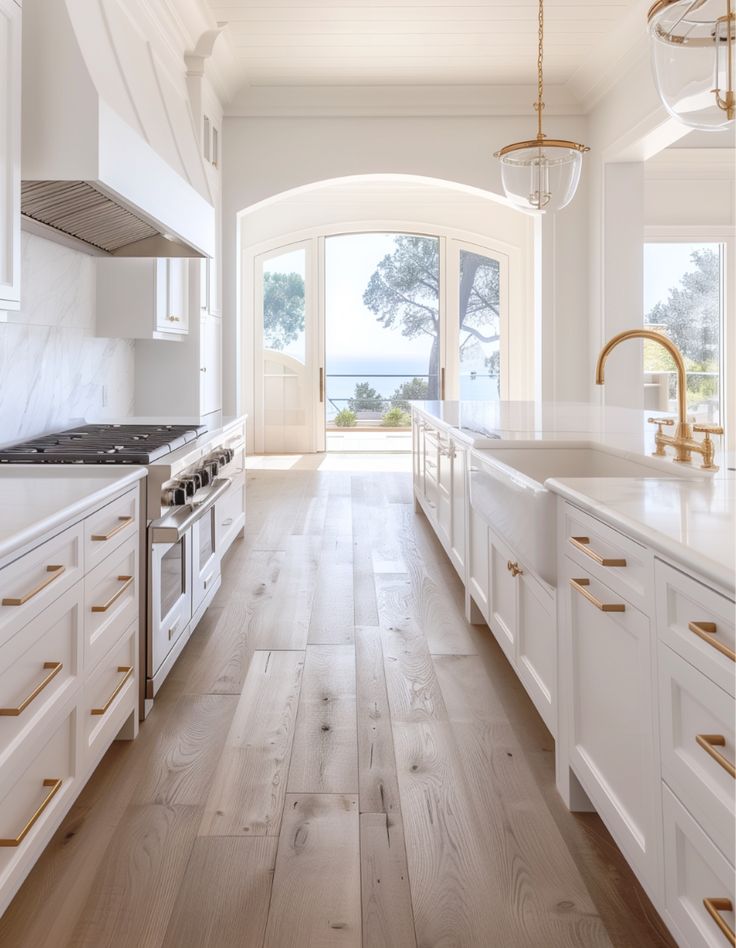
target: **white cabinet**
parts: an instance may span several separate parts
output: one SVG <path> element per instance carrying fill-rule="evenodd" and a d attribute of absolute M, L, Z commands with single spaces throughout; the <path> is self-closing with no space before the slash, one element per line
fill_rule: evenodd
<path fill-rule="evenodd" d="M 575 773 L 621 849 L 651 893 L 657 891 L 659 856 L 659 790 L 658 743 L 655 731 L 656 709 L 651 630 L 648 617 L 565 556 L 559 566 L 558 596 L 564 600 L 564 619 L 560 627 L 561 651 L 567 659 L 569 697 L 566 706 L 569 757 Z"/>
<path fill-rule="evenodd" d="M 465 582 L 466 511 L 465 490 L 466 451 L 464 445 L 449 434 L 428 423 L 415 413 L 413 419 L 413 468 L 415 500 L 418 506 L 424 511 L 461 579 Z"/>
<path fill-rule="evenodd" d="M 0 310 L 18 309 L 20 305 L 20 264 L 21 254 L 20 231 L 20 182 L 21 178 L 20 153 L 21 129 L 21 7 L 15 0 L 0 0 Z"/>
<path fill-rule="evenodd" d="M 97 260 L 96 306 L 98 335 L 113 338 L 156 339 L 174 339 L 187 334 L 189 327 L 189 260 L 182 258 L 105 258 Z"/>
<path fill-rule="evenodd" d="M 221 372 L 222 356 L 221 352 L 222 324 L 220 319 L 209 314 L 203 314 L 200 319 L 200 415 L 206 415 L 221 409 Z"/>
<path fill-rule="evenodd" d="M 58 533 L 0 568 L 0 916 L 54 833 L 82 787 L 113 740 L 134 738 L 138 727 L 138 618 L 141 607 L 141 589 L 138 572 L 139 492 L 138 487 L 121 492 L 113 501 L 61 526 Z"/>

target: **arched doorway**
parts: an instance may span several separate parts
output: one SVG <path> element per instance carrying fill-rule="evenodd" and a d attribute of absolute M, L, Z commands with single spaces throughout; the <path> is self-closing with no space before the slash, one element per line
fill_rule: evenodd
<path fill-rule="evenodd" d="M 408 428 L 407 403 L 412 398 L 520 398 L 529 396 L 534 372 L 533 268 L 534 226 L 529 217 L 498 203 L 494 198 L 442 183 L 375 175 L 368 179 L 330 182 L 273 200 L 242 218 L 242 255 L 245 403 L 252 419 L 250 450 L 256 453 L 322 452 L 335 432 L 341 435 Z"/>

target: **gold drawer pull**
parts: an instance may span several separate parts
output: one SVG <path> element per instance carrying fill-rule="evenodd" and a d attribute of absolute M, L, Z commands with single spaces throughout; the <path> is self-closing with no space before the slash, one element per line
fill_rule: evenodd
<path fill-rule="evenodd" d="M 20 597 L 11 597 L 3 598 L 2 603 L 3 606 L 19 606 L 23 605 L 38 594 L 60 576 L 65 570 L 65 565 L 47 565 L 46 570 L 50 575 L 27 593 Z"/>
<path fill-rule="evenodd" d="M 717 633 L 717 627 L 715 623 L 703 621 L 693 621 L 688 624 L 688 629 L 732 661 L 736 663 L 736 653 L 723 643 L 713 638 Z"/>
<path fill-rule="evenodd" d="M 102 605 L 93 605 L 90 610 L 94 613 L 105 613 L 115 602 L 130 586 L 134 580 L 133 576 L 124 576 L 117 576 L 117 580 L 123 584 L 111 597 L 107 602 Z"/>
<path fill-rule="evenodd" d="M 90 713 L 97 716 L 104 715 L 133 673 L 133 666 L 118 666 L 117 673 L 124 673 L 124 676 L 115 688 L 111 695 L 102 707 L 98 708 L 93 708 Z"/>
<path fill-rule="evenodd" d="M 18 836 L 14 838 L 0 838 L 0 847 L 16 847 L 20 845 L 33 826 L 47 807 L 62 785 L 62 779 L 52 778 L 43 779 L 43 787 L 50 788 L 46 797 L 25 825 Z"/>
<path fill-rule="evenodd" d="M 94 534 L 90 537 L 92 541 L 107 541 L 123 530 L 134 521 L 134 516 L 120 516 L 118 518 L 119 524 L 105 534 Z"/>
<path fill-rule="evenodd" d="M 736 779 L 736 767 L 722 754 L 715 747 L 724 747 L 726 743 L 724 735 L 704 734 L 699 734 L 695 736 L 697 744 L 711 756 L 732 778 Z"/>
<path fill-rule="evenodd" d="M 621 603 L 604 603 L 593 595 L 587 588 L 590 584 L 590 580 L 586 578 L 581 578 L 577 579 L 570 579 L 570 585 L 588 601 L 599 610 L 603 612 L 625 612 L 625 605 Z"/>
<path fill-rule="evenodd" d="M 23 701 L 16 708 L 0 708 L 0 716 L 19 716 L 35 699 L 47 686 L 56 675 L 60 672 L 63 667 L 63 663 L 59 662 L 45 662 L 42 667 L 50 672 Z"/>
<path fill-rule="evenodd" d="M 732 946 L 736 946 L 736 935 L 720 914 L 722 912 L 733 912 L 733 904 L 731 900 L 727 898 L 704 898 L 703 903 L 708 913 L 713 919 L 722 933 Z"/>
<path fill-rule="evenodd" d="M 523 574 L 523 570 L 516 561 L 507 561 L 507 568 L 512 574 L 514 578 L 519 575 Z"/>
<path fill-rule="evenodd" d="M 590 542 L 589 538 L 584 536 L 576 537 L 571 536 L 568 541 L 578 550 L 587 556 L 599 565 L 606 567 L 624 567 L 628 564 L 625 558 L 611 558 L 603 557 L 589 546 Z"/>

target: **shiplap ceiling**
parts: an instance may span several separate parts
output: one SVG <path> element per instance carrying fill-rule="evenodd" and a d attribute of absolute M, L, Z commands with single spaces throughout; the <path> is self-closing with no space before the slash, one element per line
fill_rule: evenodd
<path fill-rule="evenodd" d="M 536 63 L 537 0 L 281 0 L 208 0 L 214 19 L 228 23 L 226 32 L 241 83 L 251 86 L 412 85 L 473 85 L 526 84 L 533 82 Z M 597 49 L 641 0 L 545 0 L 545 78 L 549 84 L 565 84 L 594 57 Z"/>

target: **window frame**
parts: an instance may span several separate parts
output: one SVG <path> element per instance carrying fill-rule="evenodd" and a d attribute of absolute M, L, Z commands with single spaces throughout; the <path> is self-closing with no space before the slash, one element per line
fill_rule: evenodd
<path fill-rule="evenodd" d="M 647 243 L 715 243 L 721 245 L 721 310 L 722 318 L 719 368 L 720 424 L 725 430 L 724 448 L 730 452 L 736 450 L 736 378 L 731 381 L 727 370 L 729 366 L 732 378 L 736 372 L 736 236 L 732 227 L 727 225 L 649 225 L 644 228 L 642 254 Z"/>

